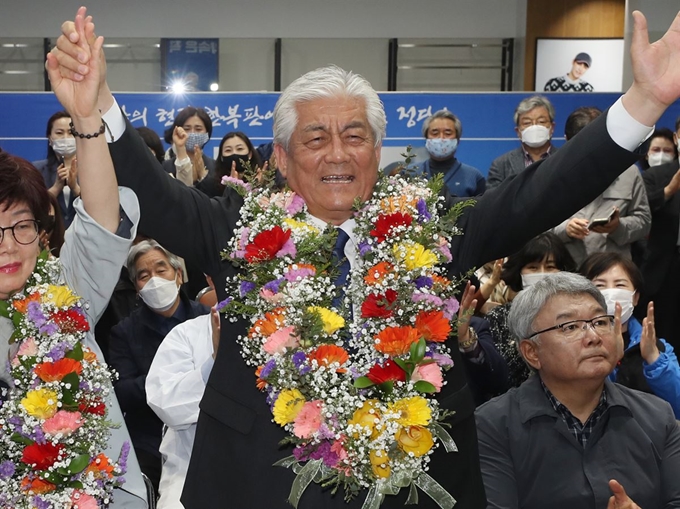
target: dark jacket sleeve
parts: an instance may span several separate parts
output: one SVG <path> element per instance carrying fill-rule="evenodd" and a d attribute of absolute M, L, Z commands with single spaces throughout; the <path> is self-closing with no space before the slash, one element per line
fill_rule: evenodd
<path fill-rule="evenodd" d="M 225 247 L 235 227 L 242 200 L 236 193 L 228 193 L 223 197 L 211 199 L 203 193 L 169 177 L 128 121 L 126 129 L 121 139 L 109 145 L 119 185 L 131 188 L 138 196 L 141 212 L 140 231 L 153 238 L 172 252 L 182 257 L 209 275 L 220 273 L 220 253 Z"/>
<path fill-rule="evenodd" d="M 474 363 L 467 360 L 463 354 L 466 370 L 473 393 L 478 398 L 477 405 L 490 396 L 506 392 L 509 387 L 508 382 L 508 368 L 504 359 L 496 349 L 494 345 L 488 321 L 482 318 L 473 316 L 469 325 L 474 328 L 477 335 L 479 344 L 484 353 L 484 361 L 480 363 Z"/>
<path fill-rule="evenodd" d="M 114 384 L 116 395 L 123 411 L 127 412 L 146 407 L 145 379 L 147 374 L 141 372 L 135 360 L 135 356 L 130 347 L 130 343 L 135 340 L 134 321 L 129 317 L 111 329 L 109 348 L 109 358 L 111 367 L 118 373 L 118 379 Z"/>
<path fill-rule="evenodd" d="M 606 114 L 600 116 L 550 157 L 534 164 L 518 174 L 508 178 L 495 189 L 488 189 L 484 195 L 478 198 L 475 206 L 467 208 L 458 222 L 465 234 L 452 239 L 454 258 L 457 269 L 461 272 L 515 252 L 533 237 L 559 223 L 595 199 L 624 171 L 638 159 L 637 155 L 620 147 L 612 140 L 607 131 Z"/>
<path fill-rule="evenodd" d="M 643 172 L 643 180 L 650 208 L 652 212 L 657 212 L 662 209 L 666 202 L 664 194 L 664 188 L 669 183 L 678 167 L 678 162 L 675 161 L 666 165 L 650 168 Z"/>

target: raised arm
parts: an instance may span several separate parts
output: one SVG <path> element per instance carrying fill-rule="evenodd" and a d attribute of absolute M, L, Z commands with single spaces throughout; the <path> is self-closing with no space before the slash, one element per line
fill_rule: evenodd
<path fill-rule="evenodd" d="M 48 54 L 46 67 L 53 91 L 65 109 L 71 116 L 75 133 L 78 161 L 79 180 L 81 196 L 85 209 L 94 220 L 109 231 L 116 232 L 120 219 L 117 183 L 112 161 L 107 147 L 105 127 L 96 105 L 100 94 L 103 60 L 101 56 L 103 39 L 94 37 L 94 26 L 91 22 L 91 18 L 85 18 L 83 9 L 76 17 L 73 27 L 76 44 L 83 63 L 78 65 L 83 72 L 82 79 L 76 80 L 65 78 L 60 71 L 58 61 L 54 53 Z"/>

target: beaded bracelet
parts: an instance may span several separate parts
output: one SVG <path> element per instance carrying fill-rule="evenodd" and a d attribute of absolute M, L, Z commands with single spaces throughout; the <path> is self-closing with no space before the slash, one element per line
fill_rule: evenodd
<path fill-rule="evenodd" d="M 88 139 L 95 138 L 104 133 L 108 127 L 105 121 L 102 118 L 102 124 L 98 132 L 91 134 L 84 134 L 77 132 L 72 121 L 68 123 L 70 128 L 69 130 L 72 135 L 79 138 L 84 139 Z"/>

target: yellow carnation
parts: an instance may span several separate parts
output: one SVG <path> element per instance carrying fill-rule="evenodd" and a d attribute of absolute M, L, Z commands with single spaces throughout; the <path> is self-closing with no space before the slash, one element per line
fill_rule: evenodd
<path fill-rule="evenodd" d="M 284 389 L 279 395 L 274 405 L 273 413 L 275 422 L 282 426 L 294 421 L 306 401 L 302 393 L 297 389 Z"/>
<path fill-rule="evenodd" d="M 369 429 L 371 438 L 375 438 L 378 434 L 376 427 L 376 420 L 380 419 L 380 413 L 376 407 L 377 401 L 378 400 L 372 399 L 364 402 L 361 408 L 357 409 L 353 414 L 352 418 L 348 422 L 348 424 L 361 426 L 365 429 Z M 357 437 L 362 433 L 355 431 L 354 436 Z"/>
<path fill-rule="evenodd" d="M 420 396 L 411 397 L 399 400 L 390 405 L 389 410 L 399 415 L 397 422 L 403 426 L 424 426 L 430 423 L 431 417 L 431 410 L 426 399 Z"/>
<path fill-rule="evenodd" d="M 382 450 L 378 451 L 374 450 L 370 450 L 369 456 L 373 472 L 376 477 L 381 478 L 386 478 L 390 476 L 391 469 L 389 465 L 389 458 L 386 451 Z"/>
<path fill-rule="evenodd" d="M 396 245 L 393 248 L 393 253 L 396 258 L 404 263 L 405 267 L 409 270 L 413 270 L 421 268 L 427 268 L 432 267 L 438 263 L 438 257 L 433 251 L 426 249 L 421 244 L 409 242 Z"/>
<path fill-rule="evenodd" d="M 417 457 L 423 456 L 425 454 L 432 448 L 434 444 L 431 432 L 426 428 L 419 426 L 411 426 L 404 428 L 400 428 L 396 434 L 395 438 L 401 449 L 407 453 L 412 453 Z"/>
<path fill-rule="evenodd" d="M 310 233 L 320 233 L 319 229 L 312 225 L 312 224 L 300 221 L 290 218 L 285 218 L 284 223 L 292 230 L 302 231 Z"/>
<path fill-rule="evenodd" d="M 60 308 L 69 307 L 77 303 L 79 299 L 75 294 L 73 294 L 69 288 L 65 286 L 61 286 L 49 285 L 46 293 L 43 298 L 45 303 L 50 303 Z"/>
<path fill-rule="evenodd" d="M 315 312 L 319 314 L 323 323 L 324 332 L 330 335 L 345 326 L 345 320 L 338 314 L 326 308 L 318 306 L 307 307 L 309 312 Z"/>
<path fill-rule="evenodd" d="M 56 391 L 45 389 L 38 389 L 27 392 L 26 397 L 21 400 L 21 404 L 29 415 L 42 419 L 48 419 L 54 416 L 57 410 L 58 395 Z"/>

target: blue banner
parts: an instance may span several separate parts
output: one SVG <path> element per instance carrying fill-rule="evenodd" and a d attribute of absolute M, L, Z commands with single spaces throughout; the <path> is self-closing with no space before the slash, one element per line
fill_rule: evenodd
<path fill-rule="evenodd" d="M 219 80 L 219 39 L 210 39 L 165 38 L 161 40 L 161 64 L 163 75 L 163 84 L 169 90 L 185 92 L 210 91 L 212 84 L 217 84 Z"/>
<path fill-rule="evenodd" d="M 421 133 L 423 120 L 438 109 L 446 108 L 460 117 L 463 127 L 463 135 L 457 154 L 461 161 L 476 167 L 486 174 L 493 159 L 518 146 L 519 141 L 514 130 L 513 115 L 517 104 L 530 93 L 380 93 L 387 115 L 387 137 L 383 145 L 383 166 L 399 159 L 399 155 L 408 144 L 414 146 L 418 154 L 424 155 L 424 139 Z M 256 145 L 271 141 L 273 111 L 278 93 L 198 93 L 183 95 L 160 93 L 115 93 L 118 102 L 134 126 L 147 126 L 156 131 L 162 138 L 164 130 L 171 126 L 178 111 L 189 105 L 205 108 L 213 121 L 213 136 L 205 150 L 207 154 L 214 155 L 222 136 L 228 132 L 238 130 L 245 132 Z M 0 93 L 0 147 L 30 160 L 46 158 L 46 121 L 61 107 L 52 93 Z M 596 106 L 604 110 L 618 98 L 620 94 L 547 94 L 556 109 L 555 145 L 563 143 L 564 124 L 569 113 L 579 106 Z M 675 119 L 680 115 L 680 104 L 676 103 L 667 111 L 658 124 L 674 130 Z"/>

